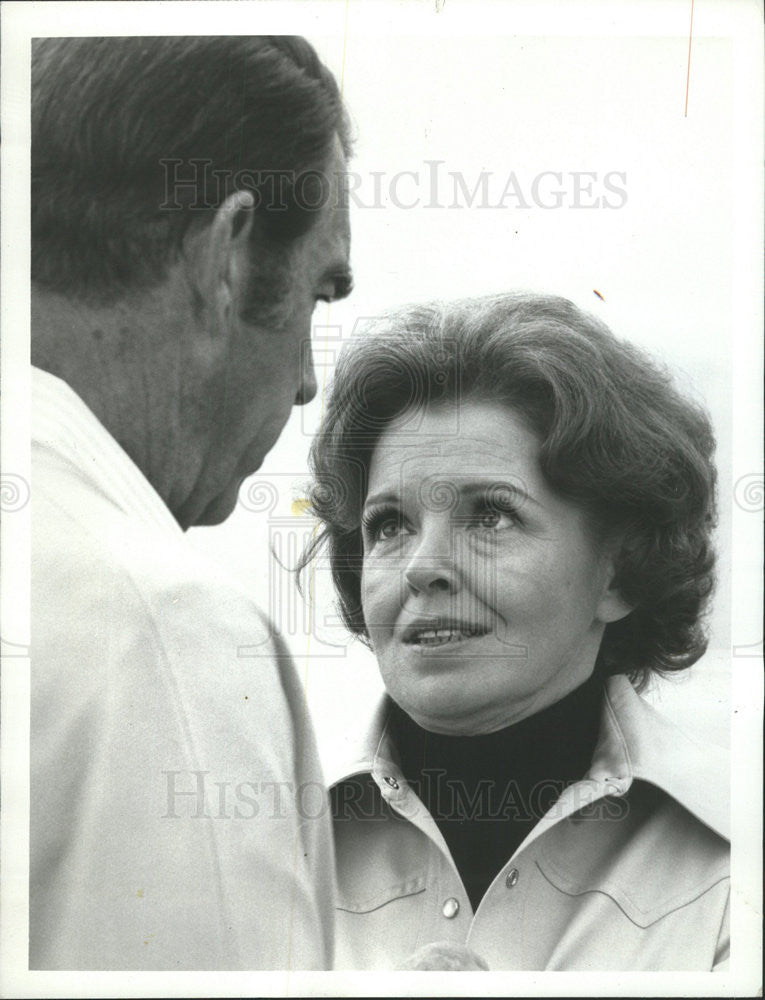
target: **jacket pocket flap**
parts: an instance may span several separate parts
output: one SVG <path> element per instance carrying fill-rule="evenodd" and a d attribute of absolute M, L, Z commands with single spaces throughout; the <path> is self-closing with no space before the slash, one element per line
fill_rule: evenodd
<path fill-rule="evenodd" d="M 367 896 L 362 896 L 358 893 L 352 893 L 339 887 L 337 909 L 357 913 L 367 913 L 375 910 L 397 899 L 408 897 L 425 891 L 426 885 L 426 880 L 424 876 L 417 876 L 384 888 L 380 888 L 372 894 Z"/>
<path fill-rule="evenodd" d="M 674 892 L 666 892 L 667 886 L 655 884 L 653 896 L 643 891 L 635 892 L 635 887 L 618 878 L 609 878 L 613 873 L 604 872 L 602 877 L 594 877 L 587 879 L 572 877 L 569 872 L 562 871 L 547 857 L 539 857 L 536 863 L 539 870 L 550 885 L 569 896 L 583 896 L 589 893 L 599 893 L 611 899 L 631 922 L 642 928 L 649 927 L 676 910 L 689 905 L 720 883 L 729 880 L 727 871 L 724 865 L 706 873 L 705 877 L 694 883 L 674 884 Z"/>
<path fill-rule="evenodd" d="M 537 859 L 539 869 L 547 882 L 571 897 L 597 892 L 609 896 L 632 922 L 641 927 L 647 927 L 668 914 L 692 903 L 729 877 L 729 844 L 656 787 L 636 782 L 620 812 L 578 819 L 575 815 L 558 823 L 541 838 Z"/>

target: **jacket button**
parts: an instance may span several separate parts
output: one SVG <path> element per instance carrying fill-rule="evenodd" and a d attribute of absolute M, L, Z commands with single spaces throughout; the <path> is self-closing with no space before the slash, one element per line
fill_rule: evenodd
<path fill-rule="evenodd" d="M 395 790 L 399 790 L 399 784 L 396 779 L 391 776 L 385 776 L 384 780 L 389 786 Z"/>
<path fill-rule="evenodd" d="M 519 878 L 519 873 L 517 869 L 513 867 L 508 873 L 505 880 L 506 887 L 509 889 L 514 887 L 517 883 Z"/>
<path fill-rule="evenodd" d="M 455 897 L 450 897 L 443 903 L 442 911 L 445 918 L 452 919 L 458 914 L 460 907 L 459 901 Z"/>

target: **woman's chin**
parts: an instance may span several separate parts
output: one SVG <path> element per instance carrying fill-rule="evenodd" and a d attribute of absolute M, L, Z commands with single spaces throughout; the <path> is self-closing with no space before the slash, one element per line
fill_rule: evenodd
<path fill-rule="evenodd" d="M 388 686 L 389 693 L 404 711 L 421 727 L 432 732 L 455 735 L 474 735 L 480 732 L 489 732 L 502 727 L 504 723 L 497 718 L 497 698 L 484 690 L 479 692 L 472 685 L 468 686 L 464 678 L 457 675 L 450 679 L 437 673 L 417 679 L 409 678 L 409 682 L 399 690 L 392 684 Z"/>

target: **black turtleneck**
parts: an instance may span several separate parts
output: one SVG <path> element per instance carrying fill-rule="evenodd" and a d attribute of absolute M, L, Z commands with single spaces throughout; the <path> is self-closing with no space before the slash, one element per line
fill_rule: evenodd
<path fill-rule="evenodd" d="M 390 731 L 399 753 L 403 773 L 435 819 L 449 847 L 474 909 L 478 906 L 493 878 L 566 786 L 583 777 L 589 767 L 597 741 L 602 700 L 602 681 L 593 674 L 589 680 L 557 703 L 502 730 L 485 735 L 453 736 L 431 733 L 421 728 L 395 703 L 391 702 Z"/>

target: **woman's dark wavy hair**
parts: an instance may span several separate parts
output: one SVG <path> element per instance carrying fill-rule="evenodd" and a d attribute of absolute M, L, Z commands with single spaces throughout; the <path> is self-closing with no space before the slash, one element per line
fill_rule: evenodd
<path fill-rule="evenodd" d="M 191 224 L 205 222 L 234 190 L 252 190 L 256 204 L 256 234 L 282 253 L 314 224 L 336 135 L 347 155 L 350 150 L 350 125 L 336 81 L 307 40 L 296 36 L 138 36 L 35 39 L 32 48 L 31 192 L 32 198 L 32 278 L 45 287 L 82 298 L 111 302 L 126 291 L 159 284 Z"/>
<path fill-rule="evenodd" d="M 715 522 L 714 436 L 703 408 L 679 394 L 669 374 L 636 348 L 617 339 L 603 323 L 561 297 L 535 294 L 509 294 L 443 305 L 412 306 L 381 320 L 344 350 L 336 368 L 332 394 L 310 458 L 314 481 L 310 501 L 322 527 L 300 561 L 302 571 L 319 548 L 326 546 L 343 619 L 350 630 L 368 643 L 360 596 L 362 553 L 360 512 L 366 494 L 368 466 L 378 437 L 393 419 L 439 403 L 472 400 L 501 402 L 520 414 L 541 440 L 540 467 L 549 487 L 584 510 L 599 539 L 620 539 L 615 582 L 632 613 L 606 627 L 596 668 L 604 674 L 626 674 L 641 688 L 652 671 L 662 674 L 690 667 L 707 649 L 703 614 L 713 587 L 714 555 L 710 538 Z"/>

